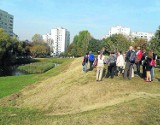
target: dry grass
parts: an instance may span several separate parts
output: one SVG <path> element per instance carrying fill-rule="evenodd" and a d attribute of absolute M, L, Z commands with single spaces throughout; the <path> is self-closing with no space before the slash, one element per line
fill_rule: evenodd
<path fill-rule="evenodd" d="M 95 80 L 95 69 L 93 72 L 89 72 L 85 75 L 82 71 L 82 68 L 80 64 L 81 59 L 78 59 L 72 63 L 67 71 L 60 74 L 60 75 L 47 79 L 34 87 L 34 89 L 28 90 L 28 88 L 26 92 L 25 88 L 22 92 L 22 96 L 23 95 L 18 101 L 17 105 L 21 107 L 38 108 L 38 109 L 49 110 L 51 113 L 56 114 L 61 114 L 72 113 L 90 110 L 103 107 L 114 104 L 122 102 L 126 100 L 130 100 L 144 96 L 144 95 L 148 97 L 149 93 L 153 94 L 159 92 L 159 86 L 156 91 L 155 87 L 156 83 L 148 84 L 147 84 L 142 80 L 138 78 L 135 78 L 130 81 L 124 81 L 120 78 L 110 79 L 103 79 L 103 81 L 98 83 Z M 151 91 L 152 87 L 154 87 L 154 91 Z"/>
<path fill-rule="evenodd" d="M 103 78 L 102 82 L 97 83 L 95 79 L 96 71 L 88 72 L 85 74 L 83 73 L 81 63 L 82 58 L 79 58 L 74 61 L 66 71 L 58 75 L 45 80 L 38 84 L 34 85 L 33 89 L 27 89 L 22 90 L 20 98 L 16 99 L 14 106 L 21 108 L 39 109 L 45 111 L 45 115 L 51 117 L 55 117 L 58 119 L 48 119 L 48 124 L 55 124 L 62 125 L 66 124 L 75 125 L 86 125 L 90 124 L 92 125 L 115 124 L 129 124 L 133 123 L 140 124 L 140 122 L 145 123 L 145 113 L 150 109 L 152 104 L 157 101 L 155 105 L 158 106 L 160 105 L 160 101 L 158 101 L 160 98 L 160 82 L 156 81 L 151 83 L 146 83 L 138 77 L 136 77 L 131 80 L 124 80 L 120 77 L 116 77 L 113 79 L 107 79 Z M 159 109 L 157 109 L 158 113 L 156 112 L 159 118 L 160 114 Z M 45 118 L 41 124 L 47 122 Z M 142 122 L 141 120 L 140 113 L 142 113 Z M 36 121 L 35 124 L 39 124 L 39 121 Z M 146 118 L 150 118 L 147 115 Z"/>

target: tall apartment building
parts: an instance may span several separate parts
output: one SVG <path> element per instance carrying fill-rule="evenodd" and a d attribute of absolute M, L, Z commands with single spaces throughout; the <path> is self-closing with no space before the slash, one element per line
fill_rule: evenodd
<path fill-rule="evenodd" d="M 0 28 L 3 28 L 7 34 L 9 34 L 12 38 L 14 34 L 13 31 L 13 19 L 14 19 L 13 15 L 12 15 L 7 12 L 0 9 Z"/>
<path fill-rule="evenodd" d="M 115 26 L 117 27 L 111 27 L 111 30 L 109 32 L 109 36 L 112 36 L 114 34 L 119 34 L 128 35 L 126 36 L 130 35 L 130 28 L 119 26 Z"/>
<path fill-rule="evenodd" d="M 68 30 L 64 28 L 60 28 L 62 27 L 58 28 L 51 29 L 51 33 L 50 34 L 42 35 L 44 41 L 48 43 L 50 47 L 53 52 L 53 54 L 51 55 L 56 56 L 61 54 L 59 53 L 65 52 L 67 49 L 69 45 L 70 41 L 70 34 Z"/>

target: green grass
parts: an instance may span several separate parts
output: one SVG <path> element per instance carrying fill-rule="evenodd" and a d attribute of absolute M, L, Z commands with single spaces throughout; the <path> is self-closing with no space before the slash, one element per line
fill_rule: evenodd
<path fill-rule="evenodd" d="M 24 65 L 18 67 L 18 70 L 28 73 L 33 74 L 39 73 L 43 73 L 55 67 L 55 64 L 59 64 L 63 63 L 64 59 L 50 58 L 40 58 L 36 59 L 36 62 Z"/>
<path fill-rule="evenodd" d="M 43 124 L 50 125 L 118 125 L 159 125 L 160 121 L 160 98 L 151 98 L 145 99 L 147 98 L 142 98 L 140 99 L 136 99 L 128 102 L 124 102 L 118 105 L 111 106 L 107 107 L 79 113 L 68 115 L 70 114 L 62 115 L 56 115 L 50 116 L 46 115 L 47 113 L 48 112 L 38 110 L 30 109 L 25 109 L 6 107 L 1 107 L 0 110 L 0 123 L 3 125 L 13 124 L 14 125 L 26 125 L 30 124 L 37 125 L 45 125 Z"/>
<path fill-rule="evenodd" d="M 74 60 L 72 59 L 63 59 L 55 58 L 52 58 L 48 59 L 38 59 L 41 60 L 43 62 L 47 61 L 45 60 L 52 62 L 56 62 L 54 63 L 62 64 L 52 69 L 45 73 L 39 74 L 26 75 L 20 76 L 14 76 L 0 77 L 0 98 L 7 96 L 14 93 L 18 92 L 22 89 L 27 86 L 38 82 L 51 76 L 54 76 L 65 70 L 66 70 L 67 66 L 69 66 L 70 62 Z"/>
<path fill-rule="evenodd" d="M 1 125 L 11 125 L 9 124 L 16 125 L 27 125 L 31 124 L 38 119 L 41 120 L 47 118 L 43 115 L 45 114 L 41 111 L 35 110 L 24 109 L 14 108 L 9 107 L 5 108 L 0 107 L 0 121 Z"/>
<path fill-rule="evenodd" d="M 0 90 L 0 98 L 1 98 L 3 97 L 14 93 L 17 92 L 22 89 L 26 86 L 34 83 L 39 80 L 38 79 L 38 78 L 35 77 L 35 75 L 25 75 L 21 76 L 14 76 L 4 77 L 0 77 L 0 87 L 1 85 Z"/>

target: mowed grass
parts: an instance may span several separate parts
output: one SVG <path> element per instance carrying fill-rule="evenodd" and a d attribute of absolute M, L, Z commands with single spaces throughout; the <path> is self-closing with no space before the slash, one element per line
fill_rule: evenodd
<path fill-rule="evenodd" d="M 129 102 L 124 102 L 118 105 L 111 106 L 103 108 L 74 114 L 50 116 L 46 115 L 46 112 L 38 110 L 23 109 L 17 108 L 0 108 L 0 123 L 3 125 L 13 124 L 14 125 L 30 125 L 28 124 L 37 125 L 159 125 L 160 121 L 160 98 L 150 98 L 148 99 L 142 98 L 140 99 L 136 99 Z"/>
<path fill-rule="evenodd" d="M 96 69 L 85 74 L 82 72 L 82 68 L 81 64 L 82 58 L 79 58 L 72 61 L 68 64 L 67 62 L 63 63 L 61 69 L 58 65 L 56 72 L 52 70 L 48 71 L 48 72 L 36 77 L 43 79 L 32 88 L 30 89 L 23 89 L 19 98 L 8 102 L 8 98 L 4 98 L 0 100 L 0 121 L 2 124 L 25 125 L 31 124 L 36 125 L 97 125 L 159 125 L 160 121 L 160 84 L 159 80 L 160 76 L 160 72 L 158 68 L 155 71 L 155 82 L 147 83 L 142 79 L 138 77 L 133 78 L 130 80 L 123 80 L 122 77 L 116 77 L 113 79 L 105 79 L 104 77 L 102 81 L 97 83 L 95 79 Z"/>
<path fill-rule="evenodd" d="M 4 77 L 0 77 L 0 98 L 7 96 L 14 93 L 18 92 L 26 86 L 34 83 L 39 80 L 38 79 L 38 78 L 34 76 L 36 75 L 24 75 L 22 76 L 12 76 Z"/>
<path fill-rule="evenodd" d="M 70 63 L 73 59 L 65 59 L 61 58 L 63 59 L 57 58 L 48 58 L 46 59 L 37 59 L 37 60 L 42 63 L 41 64 L 45 62 L 49 62 L 56 63 L 60 64 L 60 65 L 52 69 L 45 73 L 39 74 L 26 75 L 18 76 L 14 76 L 0 77 L 0 98 L 7 96 L 14 93 L 18 92 L 25 87 L 32 84 L 40 82 L 42 80 L 46 79 L 51 76 L 54 76 L 65 70 L 66 70 L 66 68 Z M 35 63 L 37 63 L 36 61 Z"/>

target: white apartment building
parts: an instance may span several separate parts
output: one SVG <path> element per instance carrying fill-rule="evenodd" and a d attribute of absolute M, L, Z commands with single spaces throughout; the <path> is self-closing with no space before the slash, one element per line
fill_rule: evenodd
<path fill-rule="evenodd" d="M 9 34 L 12 38 L 14 36 L 13 29 L 13 19 L 14 19 L 13 15 L 12 15 L 7 12 L 0 9 L 0 28 L 3 28 L 7 34 Z"/>
<path fill-rule="evenodd" d="M 50 34 L 42 35 L 44 41 L 48 43 L 50 47 L 52 52 L 51 55 L 54 56 L 60 55 L 60 53 L 65 52 L 67 49 L 70 43 L 70 34 L 68 30 L 64 28 L 60 28 L 62 27 L 58 28 L 51 29 L 51 33 Z"/>
<path fill-rule="evenodd" d="M 144 32 L 131 32 L 130 28 L 119 26 L 115 26 L 117 27 L 111 27 L 111 31 L 110 29 L 109 34 L 106 35 L 105 38 L 112 36 L 114 34 L 122 34 L 126 36 L 127 36 L 132 39 L 135 38 L 140 38 L 147 39 L 149 42 L 154 35 L 154 33 Z"/>
<path fill-rule="evenodd" d="M 128 36 L 130 35 L 130 28 L 119 26 L 115 26 L 117 27 L 111 27 L 111 30 L 109 32 L 109 36 L 112 36 L 114 34 L 122 34 Z"/>
<path fill-rule="evenodd" d="M 147 39 L 147 41 L 150 41 L 151 39 L 154 35 L 154 33 L 144 32 L 131 32 L 131 37 L 134 38 L 140 38 Z"/>

